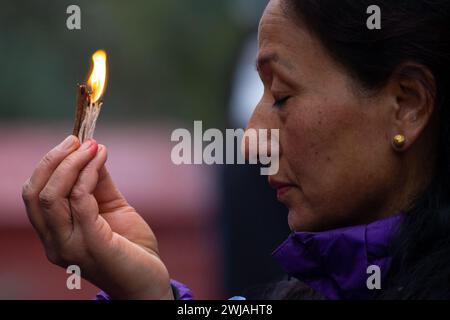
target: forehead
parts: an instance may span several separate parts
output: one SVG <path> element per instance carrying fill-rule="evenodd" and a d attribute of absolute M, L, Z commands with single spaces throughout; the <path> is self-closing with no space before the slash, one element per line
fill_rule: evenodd
<path fill-rule="evenodd" d="M 267 47 L 276 46 L 284 46 L 293 47 L 299 44 L 305 43 L 307 35 L 297 22 L 295 17 L 289 13 L 285 3 L 283 0 L 271 0 L 268 4 L 261 18 L 258 31 L 258 39 L 259 49 L 267 49 Z"/>
<path fill-rule="evenodd" d="M 264 34 L 271 31 L 275 27 L 281 25 L 285 25 L 289 24 L 288 18 L 286 13 L 282 8 L 282 2 L 279 0 L 272 0 L 268 2 L 268 3 L 264 11 L 260 21 L 258 31 L 259 35 Z"/>
<path fill-rule="evenodd" d="M 296 23 L 293 17 L 290 17 L 285 9 L 281 0 L 271 0 L 268 4 L 260 21 L 258 33 L 258 42 L 259 50 L 257 60 L 257 64 L 267 61 L 278 62 L 286 61 L 288 59 L 298 58 L 298 54 L 304 57 L 312 47 L 311 39 Z"/>
<path fill-rule="evenodd" d="M 348 80 L 344 76 L 347 72 L 341 65 L 336 62 L 317 37 L 312 34 L 309 30 L 299 19 L 289 8 L 285 3 L 286 0 L 271 0 L 267 6 L 261 19 L 259 27 L 258 41 L 259 47 L 257 59 L 257 63 L 268 61 L 281 65 L 288 66 L 291 73 L 296 79 L 306 81 L 310 87 L 315 85 L 318 89 L 323 89 L 323 82 L 330 77 Z"/>

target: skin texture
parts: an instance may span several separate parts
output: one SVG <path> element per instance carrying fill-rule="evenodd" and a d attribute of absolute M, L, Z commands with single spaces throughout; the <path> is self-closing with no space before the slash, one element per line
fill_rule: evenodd
<path fill-rule="evenodd" d="M 433 108 L 428 94 L 418 81 L 403 77 L 395 77 L 381 90 L 369 93 L 350 77 L 348 72 L 331 58 L 318 40 L 296 21 L 296 17 L 288 16 L 283 9 L 281 0 L 274 0 L 269 3 L 260 23 L 257 67 L 265 88 L 263 97 L 257 106 L 247 128 L 280 129 L 280 168 L 277 174 L 269 178 L 269 182 L 280 191 L 280 185 L 289 184 L 290 188 L 282 190 L 279 199 L 290 209 L 288 218 L 291 229 L 299 231 L 314 231 L 369 222 L 393 214 L 402 209 L 406 209 L 415 196 L 426 182 L 426 175 L 432 170 L 419 163 L 429 149 L 418 139 L 430 118 Z M 406 136 L 407 142 L 402 150 L 393 150 L 391 140 L 398 133 Z M 420 66 L 406 64 L 401 67 L 415 69 L 427 81 L 432 82 L 429 73 Z M 280 100 L 286 102 L 273 104 Z"/>
<path fill-rule="evenodd" d="M 106 148 L 92 140 L 86 142 L 80 147 L 78 139 L 74 136 L 69 136 L 66 140 L 52 150 L 43 158 L 30 178 L 23 186 L 23 197 L 29 218 L 44 245 L 48 259 L 53 263 L 65 267 L 72 264 L 79 265 L 85 278 L 104 290 L 113 298 L 120 299 L 173 299 L 173 295 L 169 282 L 169 273 L 159 257 L 156 238 L 148 225 L 126 201 L 114 185 L 104 165 L 107 158 Z"/>
<path fill-rule="evenodd" d="M 369 95 L 363 92 L 358 84 L 348 76 L 348 72 L 331 59 L 318 40 L 283 12 L 280 0 L 274 0 L 269 3 L 260 23 L 259 40 L 258 69 L 265 87 L 264 95 L 255 110 L 249 123 L 249 128 L 280 129 L 280 170 L 268 180 L 275 187 L 290 185 L 280 193 L 280 199 L 289 209 L 289 225 L 294 230 L 322 230 L 375 220 L 407 208 L 428 182 L 433 172 L 433 164 L 435 125 L 431 125 L 434 101 L 432 93 L 425 88 L 434 88 L 434 79 L 426 67 L 407 62 L 399 67 L 385 87 Z M 108 293 L 112 298 L 127 299 L 173 299 L 167 268 L 159 257 L 157 241 L 150 227 L 128 203 L 117 189 L 105 168 L 107 148 L 91 140 L 80 146 L 78 138 L 71 136 L 45 155 L 24 186 L 22 194 L 29 219 L 39 235 L 50 261 L 63 267 L 73 264 L 79 265 L 85 278 Z M 391 140 L 397 133 L 406 136 L 406 144 L 398 151 L 392 147 Z M 408 70 L 414 77 L 406 76 Z"/>

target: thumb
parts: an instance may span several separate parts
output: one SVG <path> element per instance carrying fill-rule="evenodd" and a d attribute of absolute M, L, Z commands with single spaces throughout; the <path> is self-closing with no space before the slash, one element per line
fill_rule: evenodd
<path fill-rule="evenodd" d="M 76 182 L 72 189 L 69 197 L 70 205 L 73 216 L 74 219 L 81 224 L 88 223 L 95 221 L 99 212 L 98 204 L 93 194 L 97 186 L 99 179 L 99 172 L 104 165 L 107 159 L 107 154 L 106 147 L 102 145 L 99 145 L 97 154 L 86 166 L 80 173 Z"/>

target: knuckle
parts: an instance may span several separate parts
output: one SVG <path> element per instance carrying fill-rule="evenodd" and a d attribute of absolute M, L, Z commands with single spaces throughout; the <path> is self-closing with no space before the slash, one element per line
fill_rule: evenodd
<path fill-rule="evenodd" d="M 53 205 L 55 201 L 55 198 L 52 192 L 51 192 L 46 188 L 40 192 L 39 197 L 39 203 L 42 208 L 47 209 L 51 208 Z"/>
<path fill-rule="evenodd" d="M 82 186 L 75 186 L 72 190 L 70 194 L 70 199 L 74 201 L 80 200 L 86 197 L 87 193 Z"/>
<path fill-rule="evenodd" d="M 54 158 L 52 154 L 52 152 L 47 153 L 44 157 L 43 157 L 41 161 L 41 165 L 46 167 L 51 166 L 54 160 Z"/>
<path fill-rule="evenodd" d="M 76 157 L 75 159 L 75 155 L 72 155 L 63 160 L 62 165 L 66 170 L 69 170 L 77 167 L 78 163 Z"/>
<path fill-rule="evenodd" d="M 27 203 L 28 202 L 34 197 L 34 193 L 29 179 L 23 184 L 22 189 L 22 195 L 23 201 Z"/>

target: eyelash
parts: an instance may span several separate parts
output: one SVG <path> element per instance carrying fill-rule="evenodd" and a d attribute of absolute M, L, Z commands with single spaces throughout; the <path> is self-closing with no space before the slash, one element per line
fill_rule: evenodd
<path fill-rule="evenodd" d="M 277 99 L 275 97 L 275 100 L 273 104 L 273 107 L 280 108 L 284 106 L 284 105 L 290 97 L 291 96 L 287 96 Z"/>

